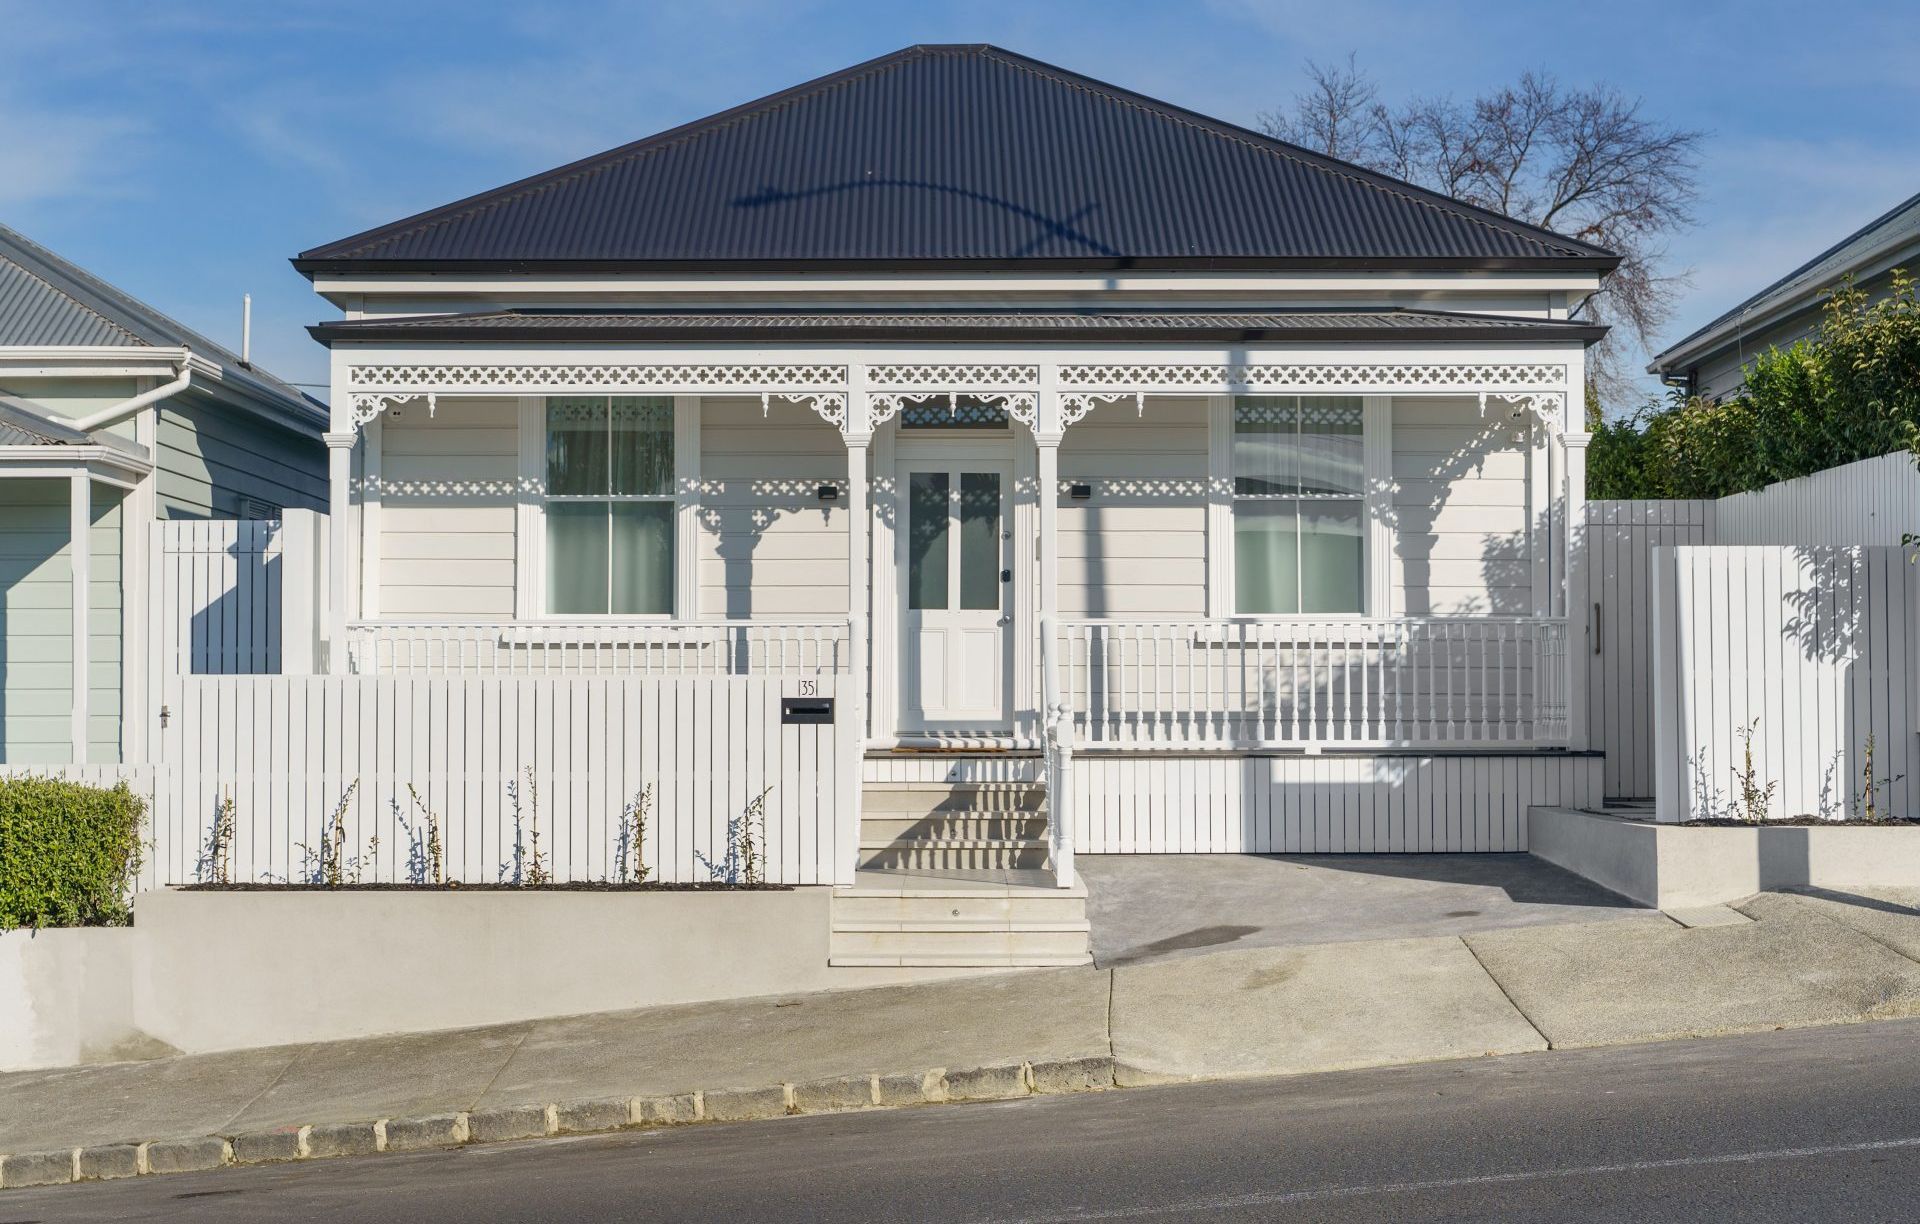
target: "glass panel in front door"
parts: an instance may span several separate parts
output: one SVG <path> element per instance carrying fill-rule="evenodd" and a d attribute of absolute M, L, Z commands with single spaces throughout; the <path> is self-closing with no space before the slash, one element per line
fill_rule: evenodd
<path fill-rule="evenodd" d="M 911 473 L 909 478 L 908 567 L 908 607 L 913 610 L 947 609 L 949 601 L 949 474 L 943 471 Z"/>
<path fill-rule="evenodd" d="M 998 472 L 962 471 L 960 475 L 959 524 L 959 609 L 964 610 L 998 610 L 1001 606 L 1001 480 Z"/>

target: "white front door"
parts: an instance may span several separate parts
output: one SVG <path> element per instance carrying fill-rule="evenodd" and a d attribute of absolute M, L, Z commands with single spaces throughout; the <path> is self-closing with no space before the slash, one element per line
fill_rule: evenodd
<path fill-rule="evenodd" d="M 905 511 L 904 544 L 900 560 L 903 616 L 903 729 L 913 732 L 1011 732 L 1010 688 L 1011 556 L 1008 510 L 1012 468 L 1001 460 L 903 458 L 899 466 Z"/>

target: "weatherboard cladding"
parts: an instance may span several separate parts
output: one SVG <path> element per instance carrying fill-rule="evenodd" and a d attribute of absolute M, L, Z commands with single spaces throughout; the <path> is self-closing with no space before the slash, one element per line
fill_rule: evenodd
<path fill-rule="evenodd" d="M 1401 261 L 1611 267 L 1610 253 L 991 46 L 914 47 L 528 180 L 304 253 L 295 263 L 304 270 L 437 263 L 714 263 L 1164 265 Z"/>
<path fill-rule="evenodd" d="M 321 341 L 484 342 L 594 340 L 605 342 L 690 341 L 716 339 L 790 339 L 807 341 L 908 339 L 929 343 L 981 340 L 1029 342 L 1069 339 L 1286 340 L 1370 340 L 1455 339 L 1592 341 L 1604 332 L 1604 327 L 1556 320 L 1387 309 L 1322 311 L 942 310 L 914 311 L 607 311 L 585 312 L 523 310 L 331 322 L 310 328 Z"/>

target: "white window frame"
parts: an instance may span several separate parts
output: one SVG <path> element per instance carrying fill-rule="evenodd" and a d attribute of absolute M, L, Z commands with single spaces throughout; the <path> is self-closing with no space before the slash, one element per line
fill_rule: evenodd
<path fill-rule="evenodd" d="M 1389 616 L 1394 545 L 1390 510 L 1394 483 L 1392 469 L 1392 398 L 1387 396 L 1358 396 L 1362 403 L 1362 491 L 1357 497 L 1362 506 L 1362 610 L 1351 613 L 1240 613 L 1236 606 L 1236 576 L 1234 571 L 1236 494 L 1233 461 L 1236 394 L 1208 396 L 1209 439 L 1207 608 L 1209 618 L 1288 621 L 1354 620 Z M 1334 495 L 1326 500 L 1346 500 L 1348 495 Z M 1262 392 L 1258 398 L 1279 398 Z M 1296 399 L 1299 393 L 1279 393 Z"/>
<path fill-rule="evenodd" d="M 644 495 L 561 495 L 553 498 L 546 493 L 547 396 L 519 396 L 519 494 L 516 521 L 516 550 L 515 599 L 517 620 L 535 622 L 664 623 L 696 619 L 697 587 L 695 552 L 698 545 L 700 396 L 674 395 L 672 401 L 674 452 L 673 488 L 669 493 Z M 673 610 L 668 613 L 624 614 L 554 614 L 546 607 L 546 507 L 549 502 L 671 502 L 674 506 Z"/>

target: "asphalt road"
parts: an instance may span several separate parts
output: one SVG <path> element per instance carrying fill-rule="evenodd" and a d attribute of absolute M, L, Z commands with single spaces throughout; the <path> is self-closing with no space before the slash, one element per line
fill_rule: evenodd
<path fill-rule="evenodd" d="M 1313 1076 L 705 1127 L 0 1193 L 0 1223 L 147 1219 L 341 1221 L 835 1220 L 1036 1221 L 1179 1218 L 1290 1220 L 1910 1220 L 1920 1216 L 1920 1022 L 1899 1022 L 1608 1050 L 1543 1054 Z"/>

